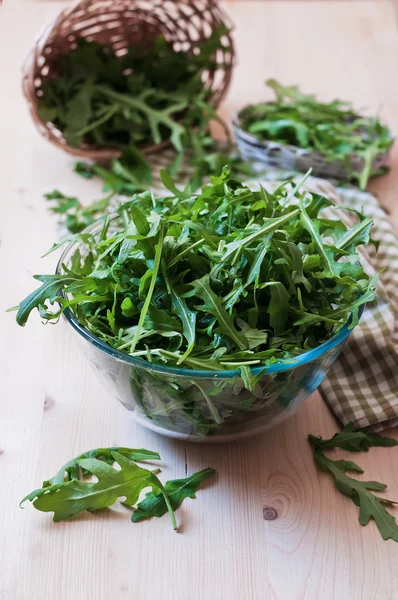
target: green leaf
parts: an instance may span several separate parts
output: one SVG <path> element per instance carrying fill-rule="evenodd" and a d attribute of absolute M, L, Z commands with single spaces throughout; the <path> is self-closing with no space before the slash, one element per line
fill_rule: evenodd
<path fill-rule="evenodd" d="M 354 423 L 348 423 L 343 429 L 343 431 L 337 433 L 330 439 L 324 440 L 320 437 L 309 435 L 309 439 L 314 446 L 323 450 L 334 448 L 339 448 L 353 452 L 368 451 L 370 447 L 378 446 L 389 447 L 396 446 L 398 445 L 398 441 L 393 438 L 382 436 L 378 434 L 370 433 L 364 430 L 358 430 L 354 431 Z"/>
<path fill-rule="evenodd" d="M 249 286 L 252 283 L 259 280 L 261 267 L 263 263 L 265 257 L 268 251 L 272 238 L 272 233 L 265 236 L 263 243 L 259 245 L 255 255 L 254 260 L 250 268 L 246 282 L 245 287 Z"/>
<path fill-rule="evenodd" d="M 150 230 L 149 224 L 143 212 L 137 207 L 133 205 L 130 208 L 130 213 L 139 234 L 143 236 L 147 236 Z"/>
<path fill-rule="evenodd" d="M 85 481 L 73 480 L 45 488 L 44 493 L 34 492 L 26 497 L 22 502 L 27 499 L 32 500 L 36 509 L 45 512 L 54 512 L 53 520 L 56 522 L 64 520 L 76 515 L 84 510 L 92 511 L 110 506 L 120 497 L 125 496 L 127 504 L 135 504 L 142 489 L 149 486 L 156 486 L 158 479 L 149 471 L 142 468 L 115 451 L 112 454 L 115 461 L 121 467 L 118 471 L 108 464 L 95 458 L 79 459 L 78 465 L 98 478 L 98 482 L 93 483 Z M 32 494 L 36 495 L 35 501 Z"/>
<path fill-rule="evenodd" d="M 162 232 L 159 236 L 158 242 L 156 246 L 154 261 L 154 265 L 150 282 L 147 296 L 144 303 L 140 316 L 137 327 L 131 346 L 131 352 L 134 352 L 135 348 L 140 336 L 141 332 L 149 307 L 152 297 L 155 286 L 157 275 L 159 270 L 162 251 L 163 245 L 163 235 Z"/>
<path fill-rule="evenodd" d="M 251 392 L 254 392 L 258 384 L 264 376 L 265 372 L 265 368 L 254 376 L 250 368 L 251 367 L 240 365 L 240 369 L 245 388 Z"/>
<path fill-rule="evenodd" d="M 304 200 L 300 199 L 301 217 L 301 222 L 303 226 L 310 234 L 318 253 L 323 260 L 326 275 L 330 275 L 332 277 L 339 277 L 343 265 L 337 263 L 334 258 L 333 250 L 326 245 L 323 240 L 320 233 L 320 224 L 310 218 L 306 210 Z"/>
<path fill-rule="evenodd" d="M 370 239 L 370 230 L 373 225 L 373 220 L 369 219 L 364 219 L 363 221 L 355 225 L 341 236 L 339 238 L 334 245 L 336 248 L 348 251 L 348 252 L 352 253 L 358 245 L 364 244 L 365 245 L 369 243 Z"/>
<path fill-rule="evenodd" d="M 88 451 L 81 454 L 75 458 L 69 461 L 59 470 L 55 476 L 43 482 L 42 488 L 51 486 L 66 481 L 79 479 L 79 459 L 94 458 L 105 462 L 108 464 L 112 464 L 116 461 L 111 453 L 116 452 L 129 459 L 134 461 L 151 460 L 160 460 L 160 455 L 155 452 L 143 449 L 134 449 L 123 447 L 112 447 L 108 448 L 99 448 Z"/>
<path fill-rule="evenodd" d="M 386 500 L 377 497 L 373 494 L 371 494 L 359 488 L 358 493 L 360 511 L 359 512 L 359 518 L 360 524 L 364 526 L 369 523 L 370 519 L 374 520 L 384 540 L 391 539 L 398 542 L 398 525 L 396 522 L 396 518 L 387 511 L 383 505 Z M 389 500 L 387 503 L 391 503 Z"/>
<path fill-rule="evenodd" d="M 251 350 L 259 346 L 263 346 L 267 341 L 268 337 L 268 333 L 266 331 L 262 331 L 256 328 L 250 327 L 246 322 L 241 319 L 237 318 L 236 320 L 237 324 L 241 329 L 247 342 L 247 346 L 249 350 Z"/>
<path fill-rule="evenodd" d="M 17 323 L 22 326 L 25 325 L 30 314 L 33 309 L 41 307 L 45 305 L 46 301 L 53 303 L 57 301 L 60 296 L 60 292 L 62 288 L 76 280 L 76 278 L 65 275 L 52 276 L 41 276 L 44 280 L 41 286 L 30 294 L 20 303 L 16 317 Z"/>
<path fill-rule="evenodd" d="M 166 189 L 167 189 L 176 197 L 180 200 L 184 200 L 188 199 L 191 195 L 191 191 L 189 185 L 182 191 L 177 188 L 174 183 L 169 174 L 166 170 L 161 170 L 160 173 L 161 180 Z"/>
<path fill-rule="evenodd" d="M 52 122 L 54 121 L 58 114 L 58 110 L 54 107 L 50 107 L 43 105 L 39 105 L 38 108 L 38 115 L 41 121 L 45 123 Z"/>
<path fill-rule="evenodd" d="M 121 306 L 122 314 L 127 317 L 133 316 L 136 312 L 136 308 L 131 299 L 132 298 L 126 297 L 122 302 Z"/>
<path fill-rule="evenodd" d="M 187 342 L 187 346 L 186 350 L 176 364 L 182 364 L 186 358 L 190 355 L 194 347 L 196 332 L 196 312 L 191 311 L 188 307 L 184 299 L 178 296 L 178 295 L 169 283 L 169 292 L 171 296 L 172 308 L 174 314 L 178 316 L 181 321 L 183 330 L 183 334 Z"/>
<path fill-rule="evenodd" d="M 150 305 L 146 316 L 144 322 L 144 326 L 146 330 L 152 329 L 157 332 L 172 333 L 176 335 L 181 333 L 181 327 L 180 323 L 178 319 L 168 314 L 165 310 L 159 309 L 152 305 Z"/>
<path fill-rule="evenodd" d="M 95 172 L 93 166 L 89 164 L 82 161 L 77 161 L 74 166 L 74 171 L 83 178 L 86 179 L 91 179 L 95 176 Z"/>
<path fill-rule="evenodd" d="M 186 478 L 182 479 L 173 480 L 166 482 L 164 489 L 168 497 L 173 510 L 177 509 L 185 498 L 194 498 L 197 490 L 204 480 L 214 475 L 217 472 L 211 468 L 206 468 Z M 146 494 L 146 496 L 138 505 L 132 516 L 132 521 L 137 522 L 147 518 L 163 516 L 167 511 L 167 507 L 163 496 L 156 492 L 156 490 Z"/>
<path fill-rule="evenodd" d="M 311 435 L 307 436 L 314 447 L 314 459 L 318 468 L 330 474 L 334 477 L 336 487 L 342 493 L 351 498 L 359 508 L 359 522 L 364 526 L 369 523 L 370 519 L 374 520 L 384 540 L 392 539 L 398 542 L 398 525 L 394 516 L 387 511 L 384 504 L 398 504 L 398 503 L 376 495 L 372 491 L 383 492 L 387 486 L 376 481 L 359 481 L 348 476 L 347 472 L 363 473 L 362 469 L 353 462 L 342 460 L 333 461 L 324 455 L 323 450 L 338 447 L 353 452 L 368 451 L 370 446 L 396 446 L 397 442 L 391 438 L 359 431 L 353 431 L 353 423 L 348 423 L 342 432 L 336 434 L 328 440 L 322 440 L 322 438 Z"/>
<path fill-rule="evenodd" d="M 202 305 L 198 307 L 199 310 L 207 312 L 216 317 L 221 332 L 235 342 L 240 349 L 244 349 L 248 347 L 248 345 L 245 337 L 242 333 L 238 332 L 235 326 L 233 317 L 226 311 L 222 304 L 221 300 L 211 289 L 209 276 L 207 275 L 189 284 L 195 289 L 195 295 L 203 301 Z"/>
<path fill-rule="evenodd" d="M 67 140 L 73 145 L 78 145 L 80 142 L 81 134 L 80 132 L 87 127 L 92 111 L 91 105 L 94 88 L 94 83 L 92 78 L 88 78 L 82 85 L 76 94 L 71 98 L 65 117 L 68 125 L 65 131 Z"/>
<path fill-rule="evenodd" d="M 270 292 L 270 301 L 267 309 L 270 319 L 270 326 L 274 329 L 274 335 L 281 335 L 285 330 L 289 307 L 289 295 L 283 283 L 279 282 L 268 282 L 260 287 L 267 287 Z"/>

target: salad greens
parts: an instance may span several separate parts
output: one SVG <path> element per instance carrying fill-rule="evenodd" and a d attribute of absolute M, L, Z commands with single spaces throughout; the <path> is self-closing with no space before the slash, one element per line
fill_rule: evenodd
<path fill-rule="evenodd" d="M 169 141 L 178 154 L 170 168 L 175 172 L 179 170 L 185 152 L 189 149 L 193 161 L 201 171 L 206 168 L 206 155 L 214 143 L 209 132 L 210 121 L 219 121 L 228 135 L 227 127 L 217 115 L 211 103 L 211 92 L 203 83 L 205 74 L 217 70 L 216 53 L 225 50 L 225 39 L 229 29 L 224 25 L 219 25 L 206 40 L 199 41 L 188 51 L 176 51 L 171 43 L 162 36 L 157 37 L 152 44 L 137 45 L 128 49 L 125 55 L 117 56 L 112 48 L 80 38 L 76 48 L 67 54 L 59 56 L 53 64 L 58 76 L 47 79 L 43 85 L 43 93 L 39 100 L 38 115 L 45 122 L 50 122 L 62 132 L 68 144 L 77 147 L 84 145 L 99 147 L 113 147 L 132 150 L 137 155 L 144 147 Z M 117 164 L 118 176 L 122 173 L 125 162 L 124 158 Z"/>
<path fill-rule="evenodd" d="M 338 100 L 327 103 L 318 101 L 315 96 L 304 94 L 295 86 L 285 87 L 271 78 L 266 84 L 275 92 L 275 100 L 245 107 L 239 114 L 240 126 L 261 141 L 273 141 L 321 153 L 329 161 L 343 161 L 347 174 L 347 179 L 358 182 L 360 188 L 365 189 L 370 177 L 384 171 L 374 165 L 375 158 L 387 152 L 394 140 L 388 128 L 380 122 L 380 118 L 358 116 L 351 104 Z"/>
<path fill-rule="evenodd" d="M 152 489 L 138 505 L 132 516 L 133 523 L 153 516 L 159 517 L 169 512 L 172 520 L 173 528 L 178 530 L 174 512 L 186 497 L 194 498 L 196 491 L 202 482 L 215 473 L 214 469 L 207 468 L 185 479 L 167 481 L 164 487 L 156 475 L 159 470 L 151 471 L 137 465 L 135 461 L 152 460 L 160 460 L 160 454 L 143 449 L 134 449 L 113 447 L 94 449 L 82 454 L 65 464 L 55 476 L 43 482 L 42 487 L 33 491 L 22 499 L 21 505 L 28 500 L 32 502 L 35 508 L 41 511 L 54 513 L 53 519 L 56 523 L 70 518 L 85 510 L 90 512 L 111 506 L 119 497 L 125 497 L 124 505 L 133 507 L 137 502 L 142 491 L 148 487 Z M 99 481 L 89 481 L 93 474 Z M 116 463 L 119 469 L 112 467 Z"/>
<path fill-rule="evenodd" d="M 150 164 L 146 161 L 142 154 L 129 147 L 124 151 L 119 159 L 113 159 L 109 165 L 91 164 L 80 161 L 75 164 L 75 172 L 84 179 L 90 179 L 97 177 L 102 180 L 104 197 L 94 201 L 87 205 L 82 205 L 77 197 L 68 196 L 56 189 L 44 195 L 45 199 L 51 202 L 50 210 L 60 216 L 60 222 L 68 233 L 78 233 L 93 223 L 115 204 L 122 202 L 122 198 L 134 196 L 136 193 L 150 189 L 152 181 L 152 173 Z M 222 147 L 214 141 L 212 151 L 200 162 L 196 162 L 193 166 L 193 170 L 183 174 L 188 176 L 190 188 L 194 193 L 202 184 L 204 179 L 208 180 L 209 176 L 220 173 L 224 165 L 228 163 L 234 176 L 252 177 L 254 173 L 251 167 L 242 161 L 236 153 L 229 145 Z"/>
<path fill-rule="evenodd" d="M 329 473 L 334 477 L 336 486 L 339 491 L 350 498 L 359 508 L 359 520 L 362 525 L 368 525 L 370 518 L 374 520 L 384 540 L 391 539 L 398 541 L 398 527 L 395 517 L 386 510 L 385 505 L 391 506 L 398 503 L 377 495 L 371 492 L 383 492 L 387 486 L 376 481 L 359 481 L 349 476 L 346 472 L 352 472 L 361 474 L 364 472 L 355 462 L 343 460 L 332 460 L 325 456 L 323 450 L 328 450 L 334 448 L 340 448 L 353 452 L 368 451 L 370 447 L 379 446 L 398 446 L 398 441 L 392 438 L 368 433 L 364 431 L 353 431 L 353 423 L 348 423 L 341 432 L 336 434 L 329 440 L 324 440 L 320 437 L 309 435 L 308 437 L 314 449 L 314 460 L 319 469 Z"/>
<path fill-rule="evenodd" d="M 33 308 L 37 308 L 42 318 L 54 321 L 69 306 L 78 321 L 103 341 L 129 355 L 153 362 L 182 368 L 219 370 L 240 369 L 247 389 L 254 385 L 249 367 L 265 365 L 300 354 L 319 345 L 350 319 L 349 328 L 357 324 L 360 307 L 372 299 L 376 278 L 369 279 L 359 262 L 357 246 L 370 242 L 371 220 L 358 214 L 358 225 L 349 231 L 341 220 L 322 217 L 321 211 L 332 204 L 326 197 L 303 191 L 301 183 L 283 182 L 272 193 L 261 187 L 257 192 L 231 178 L 227 167 L 198 195 L 192 195 L 189 186 L 179 191 L 166 171 L 162 173 L 163 182 L 172 194 L 158 199 L 148 192 L 137 194 L 119 208 L 117 216 L 111 220 L 107 214 L 95 228 L 73 236 L 76 248 L 69 262 L 56 274 L 34 276 L 42 285 L 20 303 L 16 320 L 24 326 Z"/>
<path fill-rule="evenodd" d="M 206 468 L 186 478 L 169 481 L 165 483 L 164 490 L 167 497 L 173 510 L 177 509 L 185 498 L 194 498 L 198 488 L 204 480 L 214 475 L 216 470 L 210 468 Z M 160 517 L 164 515 L 168 510 L 164 495 L 156 489 L 147 493 L 145 497 L 137 506 L 132 516 L 132 521 L 137 522 L 155 516 Z"/>

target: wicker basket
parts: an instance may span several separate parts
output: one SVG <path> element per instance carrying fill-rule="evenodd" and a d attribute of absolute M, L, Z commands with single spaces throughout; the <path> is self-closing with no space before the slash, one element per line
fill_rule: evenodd
<path fill-rule="evenodd" d="M 306 172 L 312 167 L 312 176 L 342 181 L 347 179 L 349 175 L 345 161 L 341 160 L 329 161 L 325 156 L 318 152 L 272 141 L 264 141 L 260 140 L 250 133 L 242 129 L 240 125 L 239 112 L 232 120 L 233 135 L 237 145 L 239 153 L 244 160 L 262 166 L 284 170 Z M 375 157 L 372 167 L 375 171 L 387 166 L 389 162 L 389 150 Z M 352 171 L 360 171 L 363 167 L 363 158 L 352 153 L 349 160 Z"/>
<path fill-rule="evenodd" d="M 117 55 L 123 56 L 128 48 L 142 42 L 149 43 L 159 35 L 164 35 L 167 41 L 172 43 L 176 51 L 189 51 L 193 44 L 208 38 L 215 27 L 223 23 L 232 26 L 213 0 L 84 0 L 65 9 L 40 32 L 25 60 L 22 68 L 23 82 L 23 92 L 28 102 L 33 120 L 42 135 L 56 145 L 72 155 L 95 160 L 107 160 L 120 156 L 120 150 L 113 148 L 102 148 L 86 145 L 77 148 L 68 145 L 61 132 L 53 124 L 43 122 L 38 115 L 38 102 L 42 92 L 43 82 L 54 75 L 53 63 L 56 58 L 76 48 L 78 39 L 82 38 L 111 46 Z M 231 36 L 227 32 L 222 39 L 223 50 L 218 50 L 215 59 L 217 66 L 215 71 L 205 73 L 204 87 L 211 90 L 210 102 L 216 107 L 227 91 L 230 82 L 234 60 L 234 49 Z M 147 152 L 158 149 L 159 145 L 152 145 L 142 149 Z"/>

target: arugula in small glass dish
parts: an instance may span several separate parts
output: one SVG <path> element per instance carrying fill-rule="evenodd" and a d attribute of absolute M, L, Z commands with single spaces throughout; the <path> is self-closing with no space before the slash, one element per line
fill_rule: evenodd
<path fill-rule="evenodd" d="M 350 103 L 337 100 L 328 103 L 319 101 L 315 96 L 302 93 L 296 86 L 286 87 L 274 80 L 267 80 L 267 84 L 275 94 L 274 100 L 244 107 L 233 119 L 232 124 L 235 140 L 242 158 L 259 165 L 287 170 L 306 171 L 311 167 L 313 175 L 353 183 L 364 191 L 371 177 L 385 173 L 388 167 L 389 151 L 394 141 L 393 133 L 376 117 L 359 116 Z"/>
<path fill-rule="evenodd" d="M 137 194 L 119 208 L 115 216 L 105 216 L 83 232 L 72 236 L 54 274 L 35 276 L 43 284 L 19 304 L 16 322 L 23 326 L 35 307 L 45 321 L 57 321 L 62 314 L 77 333 L 84 352 L 111 393 L 133 412 L 134 418 L 154 431 L 182 439 L 220 441 L 253 435 L 289 416 L 305 398 L 319 386 L 359 319 L 366 302 L 372 301 L 377 277 L 370 278 L 362 268 L 356 248 L 370 242 L 372 221 L 357 212 L 357 222 L 350 230 L 340 219 L 341 210 L 335 210 L 337 218 L 325 218 L 324 209 L 333 210 L 330 199 L 304 189 L 305 175 L 300 182 L 287 181 L 267 189 L 261 186 L 256 191 L 232 178 L 227 168 L 196 196 L 188 187 L 179 191 L 165 171 L 162 179 L 171 194 L 158 198 L 149 192 Z"/>

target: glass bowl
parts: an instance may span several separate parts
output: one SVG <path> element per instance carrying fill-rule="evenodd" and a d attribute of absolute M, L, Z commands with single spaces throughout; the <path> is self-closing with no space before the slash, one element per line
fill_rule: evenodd
<path fill-rule="evenodd" d="M 252 374 L 264 373 L 251 392 L 244 385 L 240 370 L 195 370 L 158 365 L 129 355 L 108 345 L 79 323 L 70 308 L 66 308 L 63 314 L 70 326 L 77 332 L 81 348 L 109 393 L 122 403 L 131 413 L 133 419 L 142 425 L 165 436 L 192 441 L 221 442 L 250 437 L 282 421 L 294 413 L 300 404 L 320 385 L 339 354 L 352 330 L 345 324 L 331 338 L 316 348 L 305 352 L 296 357 L 285 359 L 265 367 L 252 367 Z M 82 245 L 78 242 L 72 242 L 64 250 L 57 267 L 57 273 L 63 272 L 62 264 L 68 265 L 75 250 Z M 93 226 L 87 230 L 93 232 Z"/>

